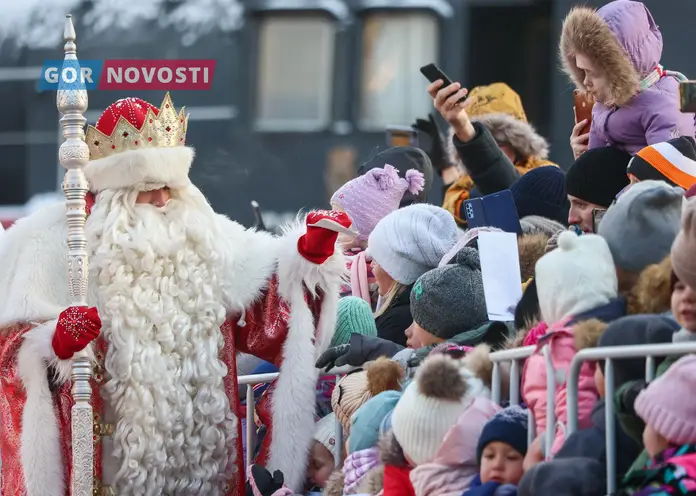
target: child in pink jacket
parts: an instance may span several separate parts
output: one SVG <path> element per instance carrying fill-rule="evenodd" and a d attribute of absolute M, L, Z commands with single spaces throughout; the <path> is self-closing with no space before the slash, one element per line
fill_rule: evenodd
<path fill-rule="evenodd" d="M 408 170 L 404 178 L 400 178 L 397 169 L 386 163 L 383 168 L 375 168 L 360 176 L 346 183 L 334 193 L 330 201 L 332 209 L 345 212 L 352 221 L 352 228 L 358 233 L 356 238 L 351 239 L 342 233 L 339 238 L 345 253 L 349 257 L 350 287 L 344 288 L 343 295 L 350 295 L 362 298 L 374 308 L 376 301 L 372 299 L 376 292 L 376 284 L 365 253 L 368 237 L 380 220 L 390 213 L 398 209 L 400 202 L 407 191 L 415 195 L 423 190 L 425 182 L 424 175 L 416 169 Z"/>
<path fill-rule="evenodd" d="M 553 408 L 556 426 L 552 453 L 545 453 L 547 458 L 559 450 L 565 439 L 567 395 L 566 382 L 570 364 L 576 353 L 572 326 L 568 324 L 574 316 L 606 304 L 618 296 L 618 282 L 612 257 L 605 239 L 591 233 L 580 236 L 568 231 L 559 236 L 557 249 L 544 255 L 536 264 L 535 273 L 540 308 L 543 320 L 549 324 L 548 333 L 538 341 L 536 352 L 526 360 L 523 372 L 522 395 L 535 419 L 537 438 L 528 455 L 528 460 L 535 457 L 540 461 L 539 450 L 543 448 L 544 435 L 547 425 L 547 363 L 542 351 L 548 344 L 555 382 L 555 391 Z M 598 397 L 594 379 L 594 364 L 586 361 L 581 368 L 578 391 L 579 401 L 579 427 L 583 426 L 589 419 L 591 411 Z"/>

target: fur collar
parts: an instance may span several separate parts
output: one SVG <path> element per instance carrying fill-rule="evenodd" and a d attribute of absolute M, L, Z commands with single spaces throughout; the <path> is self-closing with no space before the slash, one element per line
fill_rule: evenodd
<path fill-rule="evenodd" d="M 479 122 L 489 130 L 496 141 L 508 143 L 525 161 L 531 157 L 542 159 L 547 159 L 549 152 L 549 146 L 547 141 L 539 135 L 531 124 L 520 121 L 509 115 L 500 113 L 484 115 L 470 119 L 474 122 Z M 462 163 L 453 141 L 454 133 L 453 129 L 449 127 L 446 145 L 450 163 L 457 165 L 466 169 L 465 164 Z"/>
<path fill-rule="evenodd" d="M 609 93 L 611 101 L 605 104 L 623 105 L 634 96 L 640 87 L 641 78 L 630 59 L 625 49 L 621 45 L 607 23 L 596 10 L 588 7 L 574 7 L 566 17 L 563 24 L 559 50 L 564 70 L 579 90 L 587 92 L 584 82 L 584 72 L 578 68 L 575 62 L 575 54 L 580 52 L 588 56 L 603 74 L 607 75 L 610 87 Z"/>

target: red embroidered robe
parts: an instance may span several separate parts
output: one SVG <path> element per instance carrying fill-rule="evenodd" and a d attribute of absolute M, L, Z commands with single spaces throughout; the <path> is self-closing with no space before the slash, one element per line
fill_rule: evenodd
<path fill-rule="evenodd" d="M 306 262 L 295 253 L 297 260 L 285 266 L 280 262 L 261 293 L 241 315 L 231 313 L 221 329 L 226 343 L 219 357 L 230 370 L 224 381 L 231 407 L 240 420 L 245 413 L 239 406 L 236 367 L 236 352 L 250 353 L 272 363 L 280 369 L 280 375 L 258 409 L 272 416 L 270 432 L 264 441 L 263 453 L 270 470 L 281 469 L 289 485 L 300 489 L 304 481 L 307 455 L 314 433 L 313 420 L 317 374 L 314 361 L 331 339 L 335 322 L 336 304 L 345 260 L 336 254 L 323 268 Z M 22 322 L 0 328 L 0 365 L 2 385 L 0 392 L 0 452 L 2 456 L 2 496 L 69 494 L 71 462 L 71 432 L 70 411 L 73 404 L 69 381 L 62 383 L 53 393 L 48 393 L 46 358 L 38 356 L 49 351 L 33 349 L 48 346 L 53 330 L 49 322 L 39 326 Z M 95 476 L 95 494 L 109 494 L 108 487 L 101 487 L 102 439 L 113 433 L 113 426 L 102 423 L 104 404 L 99 388 L 107 381 L 104 368 L 105 344 L 100 338 L 94 345 L 95 365 L 92 380 L 92 403 L 94 410 Z M 226 495 L 244 496 L 244 458 L 240 421 L 237 425 L 236 461 L 238 477 L 229 484 Z M 52 439 L 51 419 L 58 425 L 57 439 Z M 296 237 L 290 236 L 286 246 L 296 247 Z M 240 326 L 241 316 L 246 323 Z"/>

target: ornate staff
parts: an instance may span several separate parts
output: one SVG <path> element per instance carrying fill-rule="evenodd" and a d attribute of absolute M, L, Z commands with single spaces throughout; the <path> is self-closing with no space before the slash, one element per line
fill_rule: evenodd
<path fill-rule="evenodd" d="M 83 169 L 89 160 L 89 148 L 84 140 L 86 119 L 83 115 L 88 106 L 87 90 L 80 79 L 80 68 L 76 54 L 75 33 L 71 15 L 67 15 L 64 32 L 65 43 L 64 47 L 65 57 L 57 94 L 57 107 L 62 116 L 60 122 L 65 140 L 59 148 L 59 162 L 67 170 L 62 186 L 66 199 L 66 213 L 68 228 L 68 264 L 69 292 L 74 306 L 87 306 L 88 288 L 88 260 L 84 228 L 86 219 L 85 201 L 88 185 Z M 91 496 L 93 491 L 93 416 L 91 402 L 91 364 L 84 352 L 75 356 L 72 365 L 72 394 L 74 402 L 71 413 L 72 425 L 72 459 L 71 496 Z"/>

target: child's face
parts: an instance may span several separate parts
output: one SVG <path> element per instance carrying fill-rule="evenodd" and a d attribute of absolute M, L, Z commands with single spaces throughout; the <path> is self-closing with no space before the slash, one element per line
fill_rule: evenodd
<path fill-rule="evenodd" d="M 312 446 L 308 467 L 308 472 L 307 476 L 311 483 L 319 487 L 323 488 L 334 469 L 335 463 L 332 453 L 322 444 L 315 440 Z"/>
<path fill-rule="evenodd" d="M 585 86 L 598 102 L 604 103 L 609 100 L 609 85 L 605 74 L 600 73 L 591 59 L 582 53 L 579 53 L 575 55 L 576 61 L 576 65 L 580 70 L 584 72 L 584 78 L 583 82 Z"/>
<path fill-rule="evenodd" d="M 388 273 L 381 268 L 377 262 L 373 260 L 371 264 L 373 273 L 378 287 L 378 292 L 380 296 L 384 296 L 388 293 L 395 281 Z"/>
<path fill-rule="evenodd" d="M 648 454 L 653 458 L 664 451 L 669 447 L 669 442 L 662 436 L 658 433 L 650 426 L 646 424 L 643 434 L 643 443 Z"/>
<path fill-rule="evenodd" d="M 481 461 L 480 477 L 483 484 L 493 481 L 503 484 L 507 483 L 517 485 L 522 477 L 523 473 L 523 465 L 524 457 L 516 450 L 506 443 L 495 441 L 487 444 L 483 451 Z"/>
<path fill-rule="evenodd" d="M 407 339 L 407 347 L 414 349 L 420 348 L 434 344 L 438 344 L 444 341 L 443 340 L 434 336 L 434 335 L 425 330 L 414 321 L 410 327 L 408 328 L 406 333 Z"/>
<path fill-rule="evenodd" d="M 671 309 L 674 316 L 678 323 L 685 329 L 692 332 L 696 332 L 696 292 L 687 285 L 679 281 L 675 284 L 671 299 Z"/>
<path fill-rule="evenodd" d="M 596 365 L 594 377 L 595 385 L 600 397 L 604 399 L 605 393 L 605 379 L 600 366 L 598 362 Z"/>

